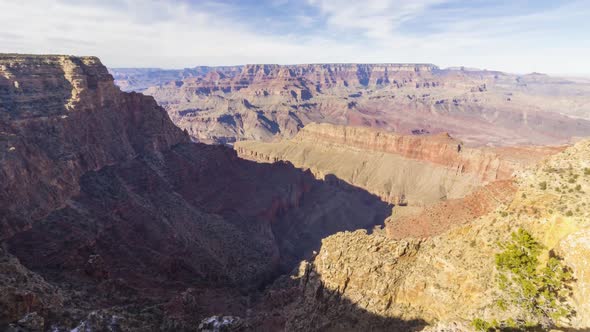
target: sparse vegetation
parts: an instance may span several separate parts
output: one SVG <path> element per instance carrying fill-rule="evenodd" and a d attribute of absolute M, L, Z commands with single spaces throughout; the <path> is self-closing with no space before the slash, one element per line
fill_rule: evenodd
<path fill-rule="evenodd" d="M 498 299 L 496 303 L 501 310 L 521 309 L 513 311 L 519 316 L 500 322 L 494 321 L 490 322 L 477 318 L 472 321 L 472 325 L 479 331 L 494 331 L 518 328 L 523 329 L 533 326 L 539 326 L 545 329 L 555 327 L 561 318 L 568 318 L 574 315 L 573 309 L 567 303 L 567 299 L 571 295 L 569 285 L 573 280 L 570 269 L 565 266 L 558 257 L 549 252 L 549 258 L 546 263 L 542 264 L 538 257 L 545 249 L 532 235 L 522 228 L 511 234 L 511 241 L 506 244 L 501 245 L 503 251 L 495 256 L 496 266 L 499 273 L 498 281 L 500 289 L 505 292 L 505 296 Z"/>
<path fill-rule="evenodd" d="M 492 331 L 496 328 L 492 324 L 480 318 L 475 318 L 471 323 L 474 328 L 478 331 Z"/>
<path fill-rule="evenodd" d="M 547 188 L 547 182 L 545 181 L 539 183 L 539 188 L 542 190 L 546 190 Z"/>

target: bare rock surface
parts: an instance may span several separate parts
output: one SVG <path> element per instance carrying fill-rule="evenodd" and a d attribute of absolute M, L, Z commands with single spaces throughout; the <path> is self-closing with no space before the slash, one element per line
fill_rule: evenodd
<path fill-rule="evenodd" d="M 359 188 L 321 181 L 287 163 L 269 165 L 243 160 L 230 148 L 191 143 L 187 134 L 173 124 L 166 113 L 152 98 L 136 93 L 123 93 L 114 85 L 112 77 L 96 57 L 11 55 L 0 55 L 0 239 L 2 243 L 0 254 L 0 328 L 19 323 L 28 313 L 37 312 L 43 319 L 44 329 L 107 330 L 114 327 L 126 331 L 164 330 L 197 330 L 200 320 L 226 311 L 225 316 L 246 316 L 253 294 L 319 248 L 321 238 L 342 230 L 369 229 L 382 223 L 391 212 L 391 206 Z"/>
<path fill-rule="evenodd" d="M 246 66 L 234 75 L 215 70 L 171 84 L 186 88 L 188 101 L 194 93 L 224 101 L 228 94 L 257 91 L 261 99 L 278 106 L 274 115 L 253 99 L 238 99 L 245 118 L 254 113 L 253 132 L 240 127 L 232 101 L 225 104 L 233 118 L 223 117 L 220 129 L 179 130 L 152 97 L 119 91 L 105 67 L 95 57 L 4 55 L 0 55 L 0 329 L 23 331 L 196 331 L 200 330 L 286 331 L 463 331 L 474 317 L 503 319 L 511 313 L 499 312 L 493 301 L 501 294 L 495 281 L 494 254 L 515 228 L 522 227 L 563 258 L 574 274 L 571 303 L 577 314 L 563 326 L 585 330 L 590 326 L 588 235 L 590 211 L 590 142 L 584 140 L 531 168 L 523 167 L 563 148 L 514 147 L 474 149 L 445 135 L 419 136 L 439 129 L 423 128 L 410 137 L 364 129 L 312 125 L 300 132 L 300 128 L 318 115 L 310 105 L 309 119 L 291 122 L 303 113 L 288 114 L 277 127 L 282 98 L 292 98 L 301 112 L 323 91 L 387 85 L 392 89 L 437 89 L 437 81 L 421 79 L 438 75 L 458 75 L 453 88 L 479 96 L 492 87 L 461 85 L 466 76 L 475 82 L 490 73 L 461 71 L 445 72 L 431 65 Z M 508 132 L 492 120 L 500 138 L 521 142 L 521 134 L 541 143 L 550 136 L 553 143 L 566 138 L 544 130 L 567 125 L 572 136 L 584 131 L 559 115 L 556 126 L 533 125 L 542 110 L 526 119 Z M 189 142 L 199 131 L 215 141 L 298 134 L 293 140 L 278 143 L 285 150 L 258 152 Z M 342 114 L 339 102 L 318 100 L 319 107 L 348 124 L 363 124 L 365 119 L 382 117 L 368 108 L 359 116 L 365 91 L 351 91 L 344 106 L 359 98 Z M 375 229 L 391 214 L 391 202 L 402 202 L 402 193 L 409 202 L 431 199 L 419 219 L 397 219 L 397 231 Z M 397 172 L 408 176 L 390 177 L 390 183 L 371 182 L 371 174 L 384 175 Z M 460 127 L 483 133 L 489 127 L 463 123 Z M 260 163 L 239 158 L 238 153 L 274 162 Z M 531 85 L 548 80 L 537 76 L 521 79 Z M 398 234 L 414 225 L 420 228 L 409 237 Z M 313 86 L 300 77 L 320 78 L 321 84 Z M 315 158 L 326 153 L 330 159 Z"/>
<path fill-rule="evenodd" d="M 308 169 L 319 178 L 329 178 L 333 176 L 366 190 L 395 205 L 428 206 L 443 200 L 462 198 L 480 186 L 491 181 L 510 179 L 514 172 L 536 162 L 553 153 L 563 150 L 566 147 L 532 147 L 528 146 L 504 148 L 477 148 L 465 147 L 462 142 L 452 138 L 447 134 L 416 136 L 395 134 L 362 127 L 349 127 L 314 123 L 306 126 L 293 139 L 276 142 L 244 141 L 238 142 L 233 146 L 241 157 L 263 162 L 289 161 L 297 167 Z"/>
<path fill-rule="evenodd" d="M 511 200 L 502 202 L 492 211 L 463 224 L 457 225 L 438 235 L 420 239 L 392 239 L 379 234 L 368 234 L 364 231 L 338 233 L 323 240 L 322 247 L 312 262 L 296 274 L 305 296 L 293 309 L 286 326 L 293 331 L 323 330 L 335 321 L 342 323 L 345 330 L 362 330 L 366 322 L 355 319 L 359 311 L 366 311 L 378 317 L 391 317 L 389 329 L 395 329 L 395 321 L 414 322 L 414 328 L 420 328 L 419 321 L 433 325 L 426 330 L 446 330 L 446 326 L 457 325 L 450 331 L 470 329 L 469 322 L 475 317 L 486 319 L 506 319 L 522 309 L 514 308 L 503 312 L 494 302 L 503 294 L 496 281 L 497 272 L 494 263 L 494 255 L 500 251 L 498 244 L 508 240 L 512 231 L 522 227 L 530 232 L 549 250 L 562 257 L 565 264 L 571 268 L 575 277 L 570 302 L 576 314 L 572 319 L 559 322 L 565 329 L 586 330 L 590 327 L 588 309 L 588 261 L 587 248 L 590 210 L 587 191 L 590 187 L 589 155 L 590 141 L 585 140 L 552 157 L 533 168 L 520 172 L 516 180 L 517 189 Z M 373 330 L 389 330 L 386 326 L 380 325 Z M 458 211 L 458 218 L 463 218 L 464 211 Z"/>
<path fill-rule="evenodd" d="M 590 84 L 586 81 L 551 77 L 546 75 L 516 75 L 493 71 L 456 68 L 442 69 L 430 64 L 304 64 L 300 65 L 247 65 L 242 67 L 218 68 L 205 73 L 169 82 L 164 80 L 142 91 L 153 96 L 168 112 L 172 120 L 199 142 L 231 143 L 242 140 L 270 140 L 293 137 L 301 128 L 311 122 L 370 127 L 401 134 L 434 134 L 446 132 L 470 145 L 561 144 L 576 138 L 590 135 Z M 128 88 L 128 82 L 124 79 L 119 84 Z"/>

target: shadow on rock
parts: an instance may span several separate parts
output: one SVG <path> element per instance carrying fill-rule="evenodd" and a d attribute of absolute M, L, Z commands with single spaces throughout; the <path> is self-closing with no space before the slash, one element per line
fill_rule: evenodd
<path fill-rule="evenodd" d="M 381 224 L 391 213 L 391 206 L 363 190 L 342 182 L 316 180 L 309 171 L 303 171 L 288 163 L 260 164 L 238 158 L 233 150 L 226 147 L 190 143 L 178 145 L 160 153 L 146 153 L 131 160 L 85 173 L 80 179 L 80 193 L 46 217 L 33 223 L 33 227 L 7 240 L 8 248 L 24 265 L 50 282 L 76 291 L 76 300 L 71 305 L 84 308 L 148 305 L 170 301 L 177 294 L 189 288 L 225 290 L 209 299 L 201 298 L 193 313 L 199 318 L 219 314 L 226 304 L 264 287 L 281 274 L 292 270 L 297 263 L 319 249 L 322 238 L 343 230 L 370 229 Z M 248 305 L 247 300 L 237 300 L 245 304 L 234 306 L 222 314 L 243 315 Z M 227 302 L 217 297 L 221 294 L 227 294 Z"/>

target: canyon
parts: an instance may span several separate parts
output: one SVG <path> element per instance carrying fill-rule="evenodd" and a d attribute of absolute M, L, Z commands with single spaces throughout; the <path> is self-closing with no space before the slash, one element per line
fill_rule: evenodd
<path fill-rule="evenodd" d="M 567 143 L 590 134 L 589 108 L 590 81 L 555 77 L 537 73 L 518 75 L 494 71 L 460 68 L 442 69 L 432 64 L 306 64 L 302 65 L 249 65 L 232 67 L 208 68 L 192 75 L 184 70 L 175 72 L 176 77 L 155 74 L 148 80 L 142 71 L 134 75 L 115 69 L 111 69 L 122 87 L 152 95 L 167 111 L 175 124 L 186 130 L 194 140 L 209 143 L 231 144 L 243 140 L 271 141 L 282 138 L 291 138 L 308 123 L 324 123 L 353 126 L 364 126 L 401 134 L 437 134 L 446 132 L 469 145 L 553 145 Z M 141 82 L 133 85 L 129 81 Z"/>
<path fill-rule="evenodd" d="M 333 176 L 378 196 L 384 201 L 397 205 L 422 207 L 427 206 L 442 200 L 462 198 L 480 186 L 494 181 L 509 179 L 515 171 L 531 165 L 547 156 L 563 150 L 564 146 L 552 146 L 538 147 L 528 146 L 489 148 L 472 148 L 444 133 L 436 135 L 402 135 L 380 131 L 371 128 L 338 126 L 327 124 L 310 124 L 305 127 L 293 138 L 275 142 L 243 141 L 235 143 L 234 147 L 240 157 L 261 162 L 287 161 L 300 168 L 310 170 L 318 179 L 325 179 Z"/>
<path fill-rule="evenodd" d="M 472 216 L 471 220 L 426 237 L 392 238 L 391 234 L 368 234 L 364 231 L 342 232 L 323 239 L 321 249 L 312 261 L 302 263 L 299 271 L 300 289 L 306 294 L 297 303 L 288 324 L 295 330 L 411 330 L 425 321 L 436 322 L 434 331 L 470 331 L 474 328 L 467 323 L 476 317 L 502 320 L 519 314 L 524 309 L 513 306 L 506 310 L 499 309 L 495 302 L 503 297 L 507 290 L 499 287 L 495 256 L 500 250 L 501 244 L 509 242 L 511 231 L 520 227 L 529 231 L 540 241 L 549 254 L 558 256 L 572 269 L 573 279 L 570 303 L 575 314 L 561 322 L 562 330 L 585 331 L 590 325 L 589 300 L 588 255 L 590 245 L 588 217 L 590 213 L 587 191 L 590 185 L 589 165 L 590 141 L 585 140 L 518 174 L 512 181 L 512 195 L 505 194 L 492 208 Z M 465 219 L 465 208 L 446 210 L 447 217 Z M 439 204 L 439 208 L 457 207 L 444 202 Z M 361 319 L 366 312 L 372 313 L 373 319 Z M 397 233 L 404 228 L 396 228 Z"/>
<path fill-rule="evenodd" d="M 71 329 L 92 322 L 102 330 L 115 319 L 124 329 L 163 330 L 186 329 L 223 308 L 226 313 L 244 316 L 253 292 L 289 270 L 317 249 L 322 238 L 342 230 L 369 229 L 382 223 L 391 212 L 391 206 L 372 195 L 355 187 L 321 181 L 287 163 L 268 165 L 241 160 L 231 148 L 191 143 L 188 135 L 172 124 L 166 113 L 152 98 L 135 93 L 123 93 L 114 85 L 112 77 L 96 57 L 1 55 L 0 60 L 0 161 L 0 211 L 1 267 L 0 326 L 4 328 L 33 312 L 41 318 L 43 329 Z M 193 299 L 190 310 L 177 303 L 186 296 Z"/>
<path fill-rule="evenodd" d="M 500 285 L 496 257 L 516 229 L 524 229 L 542 244 L 541 263 L 558 256 L 573 274 L 566 300 L 574 313 L 558 321 L 557 327 L 576 331 L 590 328 L 590 198 L 590 140 L 581 138 L 590 132 L 586 82 L 556 79 L 541 74 L 517 75 L 466 69 L 441 69 L 429 64 L 325 65 L 199 67 L 177 70 L 105 68 L 97 57 L 0 54 L 0 329 L 10 331 L 474 331 L 473 320 L 503 321 L 528 314 L 522 307 L 499 308 L 496 302 L 509 294 Z"/>

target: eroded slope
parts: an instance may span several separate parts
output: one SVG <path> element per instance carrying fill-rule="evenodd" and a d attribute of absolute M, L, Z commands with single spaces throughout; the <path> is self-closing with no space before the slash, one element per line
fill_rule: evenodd
<path fill-rule="evenodd" d="M 572 284 L 572 295 L 570 302 L 576 314 L 571 319 L 561 320 L 558 324 L 584 330 L 590 326 L 590 306 L 588 292 L 590 281 L 588 275 L 590 242 L 589 231 L 590 202 L 587 193 L 590 188 L 590 141 L 583 141 L 534 168 L 519 174 L 517 178 L 518 189 L 511 200 L 492 211 L 463 225 L 455 227 L 437 236 L 425 239 L 393 240 L 378 234 L 368 235 L 363 231 L 339 233 L 324 240 L 320 251 L 310 265 L 300 270 L 302 289 L 305 293 L 304 299 L 296 306 L 287 326 L 292 330 L 323 330 L 333 328 L 335 321 L 343 329 L 353 330 L 367 327 L 385 331 L 389 328 L 380 321 L 369 322 L 356 319 L 360 309 L 380 317 L 390 317 L 405 321 L 452 322 L 467 323 L 477 317 L 488 319 L 504 319 L 514 316 L 520 309 L 501 310 L 494 302 L 504 294 L 498 287 L 494 255 L 500 251 L 498 244 L 508 241 L 512 232 L 519 228 L 527 230 L 540 240 L 547 250 L 563 257 L 563 262 L 572 269 L 575 280 Z"/>
<path fill-rule="evenodd" d="M 372 127 L 403 134 L 447 132 L 467 143 L 480 145 L 491 143 L 497 145 L 530 144 L 563 144 L 573 137 L 588 136 L 590 132 L 588 113 L 590 105 L 590 86 L 589 82 L 555 78 L 540 74 L 516 75 L 484 70 L 443 69 L 427 64 L 304 64 L 287 66 L 271 65 L 246 65 L 238 73 L 221 68 L 203 75 L 154 86 L 145 91 L 165 107 L 176 124 L 187 130 L 194 139 L 205 142 L 228 143 L 243 140 L 268 140 L 293 137 L 303 125 L 313 122 L 329 123 L 341 125 Z"/>
<path fill-rule="evenodd" d="M 341 184 L 337 186 L 319 180 L 287 163 L 268 165 L 241 160 L 231 148 L 190 143 L 188 135 L 173 125 L 166 113 L 152 98 L 135 93 L 122 93 L 113 83 L 112 77 L 95 57 L 0 55 L 0 241 L 3 248 L 0 253 L 0 329 L 10 323 L 23 327 L 34 322 L 39 329 L 109 330 L 115 325 L 124 330 L 196 330 L 201 319 L 222 311 L 244 317 L 251 304 L 251 294 L 318 248 L 321 238 L 345 229 L 371 228 L 391 213 L 391 207 L 365 191 Z"/>
<path fill-rule="evenodd" d="M 536 148 L 530 147 L 493 149 L 487 148 L 469 148 L 446 134 L 419 136 L 394 134 L 361 127 L 349 127 L 324 124 L 309 124 L 292 139 L 271 143 L 252 141 L 237 142 L 234 147 L 241 157 L 264 162 L 288 161 L 303 169 L 310 169 L 319 179 L 334 176 L 351 184 L 365 189 L 386 201 L 398 205 L 421 206 L 430 205 L 442 200 L 461 198 L 483 184 L 492 181 L 511 178 L 513 172 L 563 148 L 559 147 Z"/>

